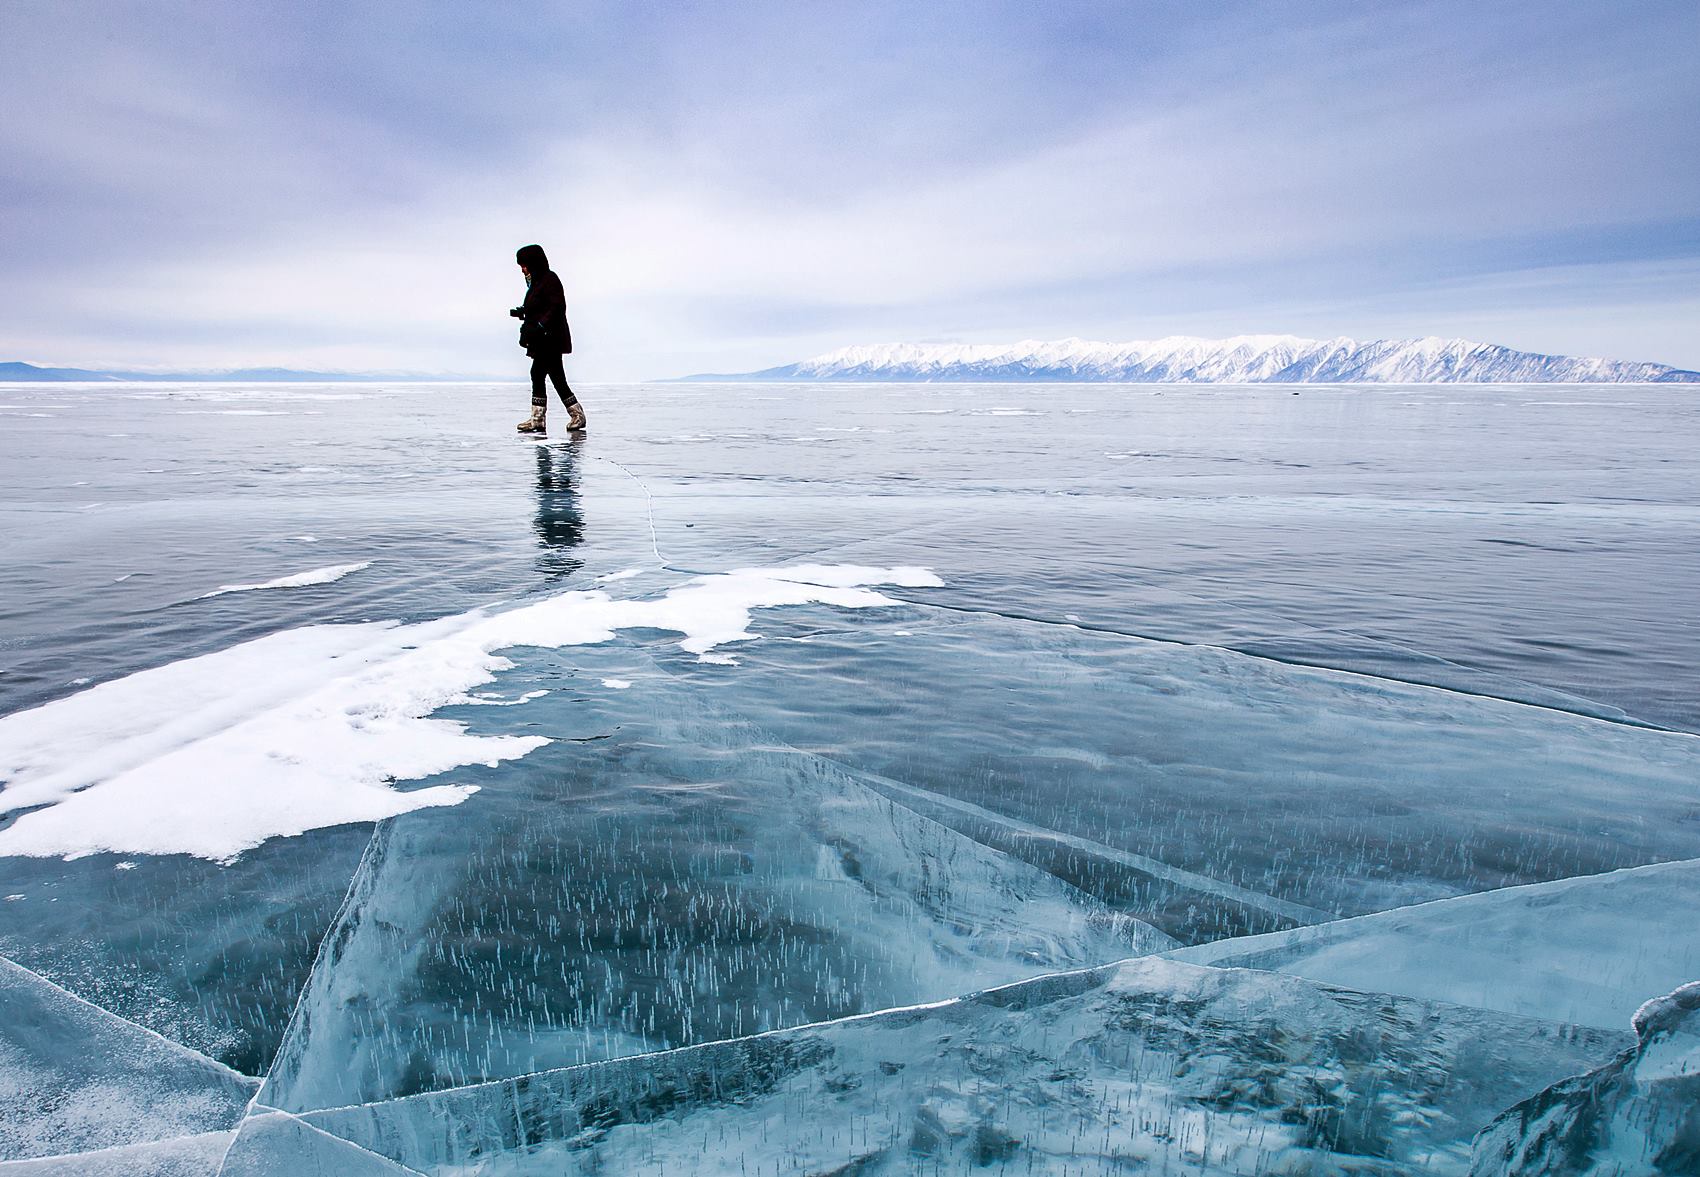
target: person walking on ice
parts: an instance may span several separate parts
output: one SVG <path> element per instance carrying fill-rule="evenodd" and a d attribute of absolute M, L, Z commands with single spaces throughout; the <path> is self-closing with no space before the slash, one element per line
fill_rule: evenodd
<path fill-rule="evenodd" d="M 519 433 L 542 434 L 546 432 L 547 395 L 545 381 L 551 381 L 569 413 L 568 430 L 579 431 L 586 429 L 585 411 L 565 379 L 563 356 L 572 352 L 572 343 L 563 287 L 559 277 L 550 269 L 545 252 L 539 244 L 528 244 L 517 250 L 516 260 L 526 280 L 527 291 L 522 305 L 511 309 L 509 314 L 522 320 L 519 342 L 532 361 L 530 372 L 532 392 L 530 416 L 516 427 Z"/>

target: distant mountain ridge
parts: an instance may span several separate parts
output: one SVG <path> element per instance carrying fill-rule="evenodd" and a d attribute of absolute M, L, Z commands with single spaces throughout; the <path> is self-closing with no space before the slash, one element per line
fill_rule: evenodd
<path fill-rule="evenodd" d="M 0 362 L 0 381 L 15 382 L 105 381 L 119 379 L 107 373 L 71 368 L 41 367 L 21 362 Z"/>
<path fill-rule="evenodd" d="M 395 372 L 332 372 L 271 368 L 256 368 L 208 371 L 155 372 L 149 371 L 112 371 L 71 368 L 44 367 L 22 362 L 0 362 L 0 382 L 191 382 L 214 381 L 247 382 L 347 382 L 383 380 L 429 382 L 465 380 L 478 378 L 449 375 Z"/>
<path fill-rule="evenodd" d="M 1026 341 L 1010 345 L 884 344 L 848 347 L 796 363 L 738 375 L 695 375 L 684 380 L 821 381 L 1130 382 L 1229 383 L 1537 383 L 1700 382 L 1700 373 L 1655 363 L 1545 355 L 1459 339 L 1378 340 L 1362 342 L 1342 337 L 1321 341 L 1285 335 L 1249 335 L 1217 340 L 1178 336 L 1149 341 L 1106 343 L 1069 339 L 1054 342 Z"/>

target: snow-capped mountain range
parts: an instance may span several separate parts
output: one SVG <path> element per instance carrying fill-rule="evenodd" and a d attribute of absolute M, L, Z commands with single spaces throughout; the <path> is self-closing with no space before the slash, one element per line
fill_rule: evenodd
<path fill-rule="evenodd" d="M 751 373 L 686 377 L 692 380 L 871 381 L 1286 383 L 1419 383 L 1440 382 L 1527 383 L 1700 382 L 1700 373 L 1654 363 L 1546 355 L 1457 339 L 1381 340 L 1362 342 L 1346 338 L 1315 340 L 1283 335 L 1249 335 L 1217 340 L 1178 336 L 1151 341 L 1108 343 L 1071 339 L 1052 342 L 1028 341 L 1007 345 L 881 344 L 848 347 L 803 361 Z"/>

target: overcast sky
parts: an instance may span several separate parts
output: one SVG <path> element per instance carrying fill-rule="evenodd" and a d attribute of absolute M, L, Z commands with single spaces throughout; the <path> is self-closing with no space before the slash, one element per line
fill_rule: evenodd
<path fill-rule="evenodd" d="M 513 249 L 540 241 L 565 281 L 578 349 L 569 369 L 585 380 L 624 380 L 775 365 L 851 343 L 1266 333 L 1364 337 L 1457 335 L 1541 351 L 1700 364 L 1700 2 L 1521 0 L 1419 3 L 1105 2 L 598 4 L 154 3 L 0 0 L 0 358 L 79 366 L 276 366 L 521 374 L 508 308 L 523 294 Z"/>

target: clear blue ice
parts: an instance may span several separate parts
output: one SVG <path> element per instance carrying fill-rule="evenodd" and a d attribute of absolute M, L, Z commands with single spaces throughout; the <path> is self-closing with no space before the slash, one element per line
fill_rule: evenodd
<path fill-rule="evenodd" d="M 518 387 L 370 385 L 0 386 L 0 1173 L 323 1174 L 1107 1172 L 1374 1173 L 1700 1172 L 1700 996 L 1637 1010 L 1700 976 L 1700 483 L 1700 405 L 1680 387 L 658 385 L 583 388 L 593 432 L 536 443 L 510 433 L 525 396 Z"/>

